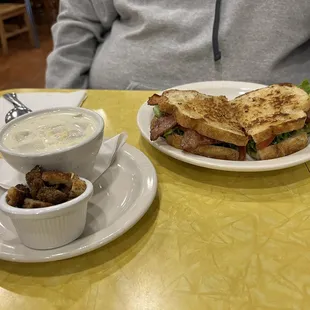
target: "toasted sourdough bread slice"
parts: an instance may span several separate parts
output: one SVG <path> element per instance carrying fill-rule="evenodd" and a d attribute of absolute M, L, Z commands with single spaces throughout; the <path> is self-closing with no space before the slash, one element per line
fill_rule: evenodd
<path fill-rule="evenodd" d="M 286 84 L 276 84 L 244 94 L 234 99 L 231 104 L 237 107 L 238 115 L 238 120 L 248 135 L 252 137 L 255 142 L 259 143 L 273 136 L 299 129 L 303 127 L 307 116 L 306 112 L 308 112 L 310 108 L 310 97 L 305 91 L 292 84 L 284 83 Z"/>
<path fill-rule="evenodd" d="M 232 160 L 237 161 L 239 158 L 239 152 L 233 149 L 214 145 L 200 145 L 190 153 L 207 157 L 218 159 L 228 160 Z M 172 134 L 172 135 L 167 136 L 166 140 L 168 144 L 176 148 L 181 149 L 182 136 L 176 134 Z"/>
<path fill-rule="evenodd" d="M 305 148 L 308 144 L 308 140 L 307 133 L 303 132 L 298 134 L 297 134 L 283 141 L 278 144 L 269 146 L 263 149 L 258 151 L 258 156 L 259 154 L 260 159 L 265 160 L 270 159 L 277 158 L 289 155 L 294 153 Z"/>
<path fill-rule="evenodd" d="M 161 96 L 153 95 L 148 102 L 150 104 L 157 104 L 162 112 L 174 115 L 175 118 L 178 124 L 185 128 L 192 129 L 196 131 L 200 134 L 210 138 L 244 147 L 248 143 L 248 138 L 243 131 L 236 119 L 235 110 L 231 105 L 225 96 L 210 96 L 191 90 L 175 90 L 164 91 Z"/>

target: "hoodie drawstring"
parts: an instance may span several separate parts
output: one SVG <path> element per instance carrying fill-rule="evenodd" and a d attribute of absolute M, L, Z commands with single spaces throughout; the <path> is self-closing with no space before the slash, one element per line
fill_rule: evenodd
<path fill-rule="evenodd" d="M 214 56 L 214 61 L 217 61 L 221 59 L 221 52 L 219 48 L 219 34 L 220 16 L 221 0 L 216 0 L 215 11 L 213 28 L 212 39 L 213 52 Z"/>

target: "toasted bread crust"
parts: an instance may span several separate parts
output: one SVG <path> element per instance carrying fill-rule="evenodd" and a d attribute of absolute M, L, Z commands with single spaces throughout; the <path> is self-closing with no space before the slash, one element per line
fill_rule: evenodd
<path fill-rule="evenodd" d="M 173 134 L 166 137 L 166 139 L 167 143 L 172 146 L 178 149 L 182 149 L 181 145 L 182 141 L 182 136 L 175 134 Z"/>
<path fill-rule="evenodd" d="M 264 160 L 277 158 L 286 156 L 294 153 L 305 148 L 308 144 L 308 138 L 306 133 L 299 133 L 283 141 L 278 144 L 269 146 L 257 152 L 260 158 L 260 159 Z"/>
<path fill-rule="evenodd" d="M 185 128 L 192 129 L 196 131 L 200 134 L 210 138 L 233 144 L 240 146 L 244 146 L 248 143 L 248 138 L 243 131 L 236 119 L 235 113 L 236 111 L 234 107 L 232 107 L 225 96 L 208 96 L 195 91 L 167 90 L 159 97 L 157 96 L 149 99 L 149 104 L 154 104 L 154 100 L 158 104 L 161 111 L 165 113 L 174 115 L 178 124 Z"/>
<path fill-rule="evenodd" d="M 282 124 L 276 125 L 275 126 L 271 125 L 264 130 L 253 135 L 252 136 L 254 141 L 257 143 L 264 141 L 273 136 L 276 136 L 284 133 L 289 132 L 303 128 L 305 124 L 306 117 L 302 117 L 302 118 L 291 121 L 283 122 Z"/>
<path fill-rule="evenodd" d="M 305 91 L 294 85 L 289 83 L 284 83 L 282 84 L 275 84 L 264 88 L 249 92 L 234 99 L 231 103 L 236 106 L 237 110 L 238 119 L 241 125 L 249 136 L 251 136 L 256 143 L 259 143 L 266 140 L 272 136 L 295 130 L 301 129 L 304 125 L 307 117 L 306 112 L 308 112 L 310 108 L 310 97 Z"/>
<path fill-rule="evenodd" d="M 9 205 L 14 206 L 22 206 L 25 199 L 27 197 L 25 192 L 24 192 L 20 190 L 15 187 L 11 187 L 8 191 L 6 197 L 6 201 Z"/>
<path fill-rule="evenodd" d="M 87 186 L 85 182 L 85 181 L 82 180 L 76 175 L 75 174 L 72 180 L 72 187 L 70 192 L 69 193 L 69 198 L 71 199 L 75 198 L 79 196 L 86 190 Z"/>
<path fill-rule="evenodd" d="M 28 198 L 27 197 L 24 201 L 23 208 L 29 209 L 32 208 L 42 208 L 52 206 L 52 204 L 50 203 L 41 201 Z"/>
<path fill-rule="evenodd" d="M 233 149 L 228 148 L 215 145 L 201 145 L 191 152 L 192 153 L 198 155 L 217 159 L 228 160 L 232 160 L 237 161 L 239 158 L 239 152 Z M 182 136 L 174 134 L 167 136 L 166 140 L 168 144 L 176 148 L 181 149 Z"/>
<path fill-rule="evenodd" d="M 62 203 L 66 201 L 67 201 L 67 195 L 61 191 L 55 188 L 45 187 L 44 187 L 40 189 L 37 194 L 37 200 L 44 202 L 50 203 L 54 205 Z"/>
<path fill-rule="evenodd" d="M 158 103 L 160 100 L 161 96 L 157 94 L 153 94 L 150 98 L 149 96 L 148 103 L 150 105 L 158 105 Z"/>
<path fill-rule="evenodd" d="M 51 185 L 55 185 L 62 184 L 71 185 L 72 181 L 71 179 L 72 177 L 72 173 L 69 173 L 57 171 L 45 171 L 47 172 L 43 172 L 42 177 L 43 181 L 48 183 Z"/>
<path fill-rule="evenodd" d="M 204 146 L 200 146 L 196 148 L 193 152 L 194 154 L 203 156 L 217 159 L 228 160 L 237 161 L 239 158 L 239 152 L 233 149 L 225 147 L 214 145 L 208 145 Z"/>

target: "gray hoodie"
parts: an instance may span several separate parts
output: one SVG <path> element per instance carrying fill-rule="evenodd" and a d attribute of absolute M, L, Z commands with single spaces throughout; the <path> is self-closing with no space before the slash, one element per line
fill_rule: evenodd
<path fill-rule="evenodd" d="M 62 0 L 58 20 L 52 29 L 54 41 L 54 51 L 49 55 L 45 86 L 52 88 L 138 89 L 163 89 L 177 85 L 191 82 L 213 80 L 228 80 L 247 81 L 263 83 L 288 82 L 298 83 L 305 78 L 310 78 L 310 0 L 165 0 Z"/>

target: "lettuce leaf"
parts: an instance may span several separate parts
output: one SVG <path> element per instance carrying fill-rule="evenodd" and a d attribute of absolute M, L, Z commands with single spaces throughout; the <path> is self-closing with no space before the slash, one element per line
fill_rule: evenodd
<path fill-rule="evenodd" d="M 271 144 L 274 145 L 279 143 L 291 137 L 298 132 L 296 131 L 291 131 L 293 132 L 289 132 L 281 134 L 275 137 L 275 138 Z"/>
<path fill-rule="evenodd" d="M 307 133 L 309 136 L 310 132 L 310 123 L 308 123 L 303 127 L 304 128 L 300 130 L 303 131 Z"/>
<path fill-rule="evenodd" d="M 174 134 L 180 135 L 182 136 L 184 135 L 184 131 L 178 127 L 175 127 L 171 129 L 164 133 L 163 137 L 166 138 L 167 138 L 167 136 Z"/>
<path fill-rule="evenodd" d="M 256 143 L 255 144 L 254 140 L 250 140 L 247 145 L 247 149 L 248 149 L 254 152 L 257 152 Z"/>
<path fill-rule="evenodd" d="M 153 111 L 156 117 L 158 118 L 162 116 L 162 114 L 157 104 L 155 107 L 154 105 Z"/>
<path fill-rule="evenodd" d="M 254 140 L 250 140 L 247 145 L 246 148 L 246 150 L 247 154 L 248 154 L 253 158 L 257 160 L 259 159 L 258 156 L 257 150 L 256 147 L 256 142 L 255 144 Z"/>
<path fill-rule="evenodd" d="M 236 150 L 238 151 L 238 146 L 235 145 L 230 143 L 228 143 L 222 142 L 215 145 L 220 146 Z"/>
<path fill-rule="evenodd" d="M 299 88 L 303 89 L 305 91 L 309 94 L 310 94 L 310 84 L 308 80 L 304 80 L 299 86 Z"/>
<path fill-rule="evenodd" d="M 306 124 L 303 129 L 298 130 L 285 133 L 281 134 L 276 136 L 270 145 L 275 145 L 287 139 L 300 132 L 307 132 L 309 135 L 310 131 L 310 124 Z M 256 142 L 255 144 L 254 140 L 250 140 L 247 145 L 247 152 L 251 157 L 255 158 L 257 157 L 257 153 Z"/>
<path fill-rule="evenodd" d="M 163 134 L 163 137 L 166 138 L 168 136 L 173 134 L 174 131 L 175 130 L 171 129 L 169 130 Z"/>

